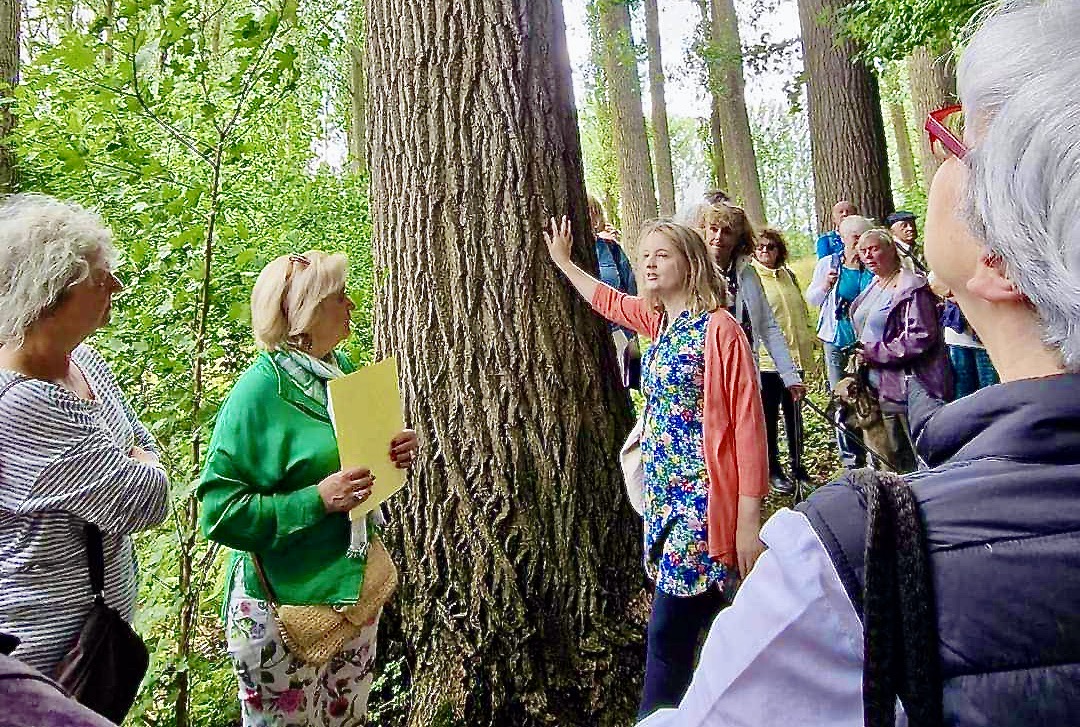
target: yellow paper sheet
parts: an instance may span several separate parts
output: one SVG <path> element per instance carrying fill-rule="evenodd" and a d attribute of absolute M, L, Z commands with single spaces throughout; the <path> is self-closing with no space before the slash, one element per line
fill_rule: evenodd
<path fill-rule="evenodd" d="M 395 467 L 389 456 L 391 439 L 404 429 L 401 398 L 398 386 L 398 372 L 396 358 L 390 357 L 378 363 L 364 367 L 351 374 L 330 381 L 329 386 L 333 423 L 337 438 L 342 468 L 362 466 L 369 468 L 375 477 L 375 484 L 368 499 L 349 512 L 354 521 L 373 510 L 404 486 L 406 472 Z"/>

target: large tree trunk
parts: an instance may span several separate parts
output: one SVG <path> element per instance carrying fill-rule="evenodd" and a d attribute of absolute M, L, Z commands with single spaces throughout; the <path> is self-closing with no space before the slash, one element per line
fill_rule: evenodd
<path fill-rule="evenodd" d="M 735 200 L 741 202 L 751 221 L 759 226 L 765 224 L 766 217 L 755 153 L 746 106 L 741 43 L 736 12 L 733 0 L 711 0 L 711 16 L 713 32 L 713 51 L 718 63 L 720 86 L 713 92 L 717 95 L 727 175 L 732 187 L 729 192 Z"/>
<path fill-rule="evenodd" d="M 925 46 L 917 48 L 907 61 L 912 100 L 917 128 L 921 129 L 930 112 L 956 102 L 956 76 L 951 44 L 946 40 L 931 47 Z M 932 153 L 927 135 L 921 133 L 919 147 L 923 181 L 926 191 L 941 162 Z"/>
<path fill-rule="evenodd" d="M 647 134 L 644 119 L 640 83 L 631 28 L 628 0 L 603 0 L 596 5 L 604 49 L 604 65 L 613 128 L 614 144 L 618 162 L 623 240 L 632 253 L 636 250 L 637 236 L 643 222 L 657 216 L 657 206 Z"/>
<path fill-rule="evenodd" d="M 675 212 L 675 194 L 665 92 L 665 78 L 662 62 L 658 7 L 657 0 L 644 0 L 648 57 L 650 95 L 654 142 L 653 149 L 656 161 L 656 176 L 659 195 L 659 210 L 661 215 L 671 217 Z"/>
<path fill-rule="evenodd" d="M 834 29 L 840 26 L 834 11 L 845 4 L 843 0 L 798 0 L 805 69 L 818 227 L 822 232 L 831 228 L 831 208 L 839 200 L 846 199 L 855 203 L 862 214 L 880 220 L 893 210 L 886 145 L 878 84 L 872 69 L 855 59 L 855 49 L 850 41 L 838 39 Z"/>
<path fill-rule="evenodd" d="M 608 329 L 573 292 L 550 262 L 541 234 L 549 215 L 571 214 L 577 243 L 575 257 L 587 268 L 595 265 L 560 0 L 368 0 L 367 24 L 368 129 L 376 290 L 376 349 L 398 357 L 407 420 L 419 433 L 423 451 L 406 489 L 390 503 L 395 512 L 390 535 L 404 579 L 397 601 L 411 656 L 410 725 L 621 726 L 632 722 L 643 666 L 643 625 L 634 621 L 632 603 L 640 591 L 641 524 L 626 502 L 616 455 L 632 420 L 628 398 L 620 386 Z"/>
<path fill-rule="evenodd" d="M 20 25 L 21 9 L 19 0 L 0 0 L 0 97 L 11 98 L 19 79 L 20 47 Z M 0 110 L 0 192 L 13 192 L 16 186 L 16 166 L 14 154 L 8 137 L 14 127 L 15 121 L 10 105 L 6 104 Z"/>

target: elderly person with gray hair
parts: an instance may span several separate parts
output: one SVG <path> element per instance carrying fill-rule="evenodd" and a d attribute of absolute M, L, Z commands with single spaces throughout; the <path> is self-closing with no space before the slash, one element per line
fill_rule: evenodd
<path fill-rule="evenodd" d="M 929 468 L 906 477 L 914 501 L 907 513 L 897 513 L 894 534 L 926 552 L 925 576 L 898 566 L 894 579 L 877 580 L 883 553 L 896 547 L 890 532 L 867 543 L 867 497 L 846 482 L 822 488 L 795 511 L 778 511 L 760 533 L 769 546 L 731 606 L 716 618 L 702 652 L 697 674 L 679 709 L 660 712 L 642 724 L 651 727 L 751 724 L 761 727 L 813 724 L 847 727 L 891 725 L 896 721 L 897 697 L 911 724 L 1014 727 L 1075 724 L 1080 701 L 1080 633 L 1072 626 L 1080 596 L 1080 286 L 1080 184 L 1077 169 L 1080 57 L 1080 4 L 1072 0 L 1020 0 L 1004 3 L 984 20 L 959 59 L 958 88 L 967 121 L 962 137 L 928 120 L 932 136 L 954 154 L 936 173 L 929 196 L 924 249 L 931 268 L 951 290 L 997 366 L 1002 382 L 933 411 L 928 407 L 919 414 L 917 450 Z M 914 385 L 909 404 L 920 409 L 929 399 Z M 900 611 L 884 622 L 869 617 L 883 606 Z M 908 619 L 920 603 L 927 610 L 923 619 Z"/>
<path fill-rule="evenodd" d="M 226 642 L 238 681 L 242 721 L 245 727 L 273 724 L 341 726 L 357 724 L 365 714 L 372 680 L 380 605 L 368 618 L 361 589 L 373 565 L 372 553 L 387 559 L 376 534 L 382 523 L 377 511 L 351 521 L 348 513 L 368 498 L 375 480 L 368 467 L 342 468 L 329 409 L 328 382 L 355 369 L 338 345 L 350 334 L 350 315 L 355 306 L 346 291 L 347 260 L 343 255 L 314 251 L 282 256 L 270 262 L 258 276 L 251 298 L 253 332 L 260 355 L 234 386 L 218 415 L 197 494 L 203 505 L 201 529 L 209 538 L 234 549 L 225 586 Z M 337 650 L 316 661 L 297 650 L 274 616 L 279 605 L 329 607 L 353 623 Z M 401 469 L 411 466 L 417 445 L 416 432 L 405 430 L 386 443 L 386 458 Z"/>
<path fill-rule="evenodd" d="M 831 254 L 818 260 L 806 296 L 807 301 L 820 309 L 817 326 L 817 334 L 824 347 L 827 380 L 832 391 L 843 377 L 848 359 L 857 339 L 851 321 L 850 310 L 852 302 L 871 284 L 874 275 L 864 265 L 857 248 L 859 236 L 874 226 L 870 219 L 856 215 L 847 215 L 840 222 L 838 228 L 844 251 Z M 837 441 L 843 465 L 849 469 L 865 464 L 865 454 L 850 437 L 838 432 Z"/>
<path fill-rule="evenodd" d="M 91 525 L 99 531 L 104 555 L 105 602 L 130 621 L 133 615 L 137 584 L 131 534 L 162 522 L 168 512 L 168 481 L 152 437 L 134 414 L 103 358 L 83 341 L 109 321 L 112 298 L 122 287 L 114 273 L 117 255 L 110 233 L 97 216 L 75 204 L 35 194 L 9 197 L 0 208 L 0 449 L 0 629 L 22 641 L 12 655 L 50 676 L 64 655 L 72 648 L 94 604 L 84 532 Z"/>

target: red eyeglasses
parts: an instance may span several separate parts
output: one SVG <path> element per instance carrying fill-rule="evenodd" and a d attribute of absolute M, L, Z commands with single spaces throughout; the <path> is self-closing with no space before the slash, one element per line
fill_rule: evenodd
<path fill-rule="evenodd" d="M 931 149 L 937 157 L 946 157 L 950 154 L 960 159 L 964 158 L 968 151 L 962 140 L 963 132 L 963 111 L 961 105 L 952 105 L 930 113 L 925 123 L 924 128 L 928 133 Z"/>

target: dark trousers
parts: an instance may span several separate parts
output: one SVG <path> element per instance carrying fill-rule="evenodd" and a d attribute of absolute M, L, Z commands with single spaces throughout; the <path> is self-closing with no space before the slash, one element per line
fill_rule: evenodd
<path fill-rule="evenodd" d="M 688 688 L 693 672 L 696 651 L 702 636 L 710 627 L 714 618 L 725 603 L 725 596 L 715 587 L 701 595 L 689 597 L 677 597 L 655 590 L 647 637 L 647 654 L 644 686 L 638 714 L 638 721 L 660 708 L 677 706 Z"/>
<path fill-rule="evenodd" d="M 780 475 L 783 471 L 780 461 L 778 439 L 779 421 L 780 411 L 783 411 L 788 449 L 791 462 L 791 471 L 793 476 L 804 476 L 802 462 L 803 424 L 801 410 L 785 386 L 779 372 L 761 372 L 761 387 L 768 446 L 770 475 Z"/>

